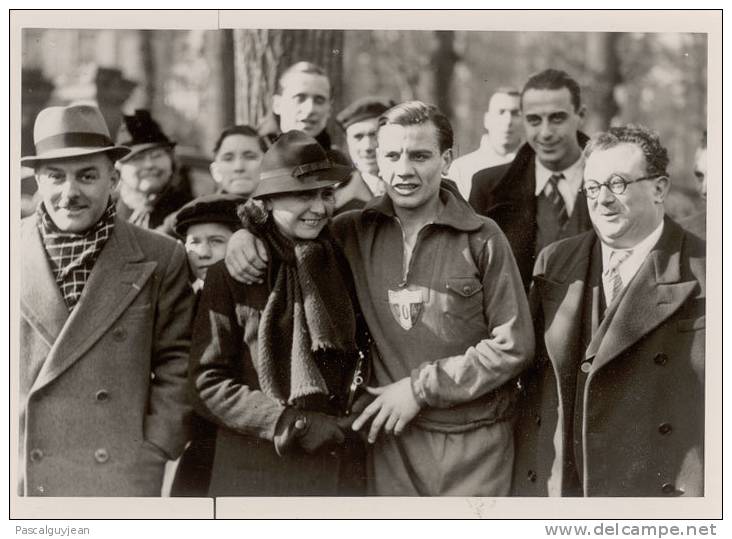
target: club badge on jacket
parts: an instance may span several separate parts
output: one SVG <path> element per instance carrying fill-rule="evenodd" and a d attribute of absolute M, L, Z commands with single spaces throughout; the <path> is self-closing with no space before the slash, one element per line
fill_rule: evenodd
<path fill-rule="evenodd" d="M 417 322 L 422 312 L 424 303 L 422 290 L 414 290 L 402 289 L 396 291 L 392 290 L 388 290 L 388 299 L 391 312 L 398 324 L 406 331 L 410 330 Z"/>

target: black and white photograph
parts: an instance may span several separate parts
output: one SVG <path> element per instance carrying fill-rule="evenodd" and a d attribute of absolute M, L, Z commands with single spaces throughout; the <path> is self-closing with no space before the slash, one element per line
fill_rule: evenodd
<path fill-rule="evenodd" d="M 721 10 L 685 11 L 73 11 L 10 10 L 10 82 L 10 516 L 16 518 L 575 518 L 719 518 L 722 506 L 721 171 Z"/>

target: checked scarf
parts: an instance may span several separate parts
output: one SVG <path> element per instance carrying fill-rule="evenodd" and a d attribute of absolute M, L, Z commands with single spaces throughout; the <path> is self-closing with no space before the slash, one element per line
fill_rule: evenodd
<path fill-rule="evenodd" d="M 38 206 L 38 229 L 56 281 L 69 311 L 73 310 L 79 299 L 96 261 L 102 249 L 113 230 L 116 213 L 115 203 L 110 199 L 103 215 L 93 227 L 84 233 L 80 234 L 60 231 L 56 226 L 42 203 Z"/>

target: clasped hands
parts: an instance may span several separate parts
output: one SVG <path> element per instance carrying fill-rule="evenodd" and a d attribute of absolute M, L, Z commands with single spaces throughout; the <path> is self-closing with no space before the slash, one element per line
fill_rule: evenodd
<path fill-rule="evenodd" d="M 283 417 L 278 424 L 278 433 L 275 437 L 275 446 L 281 445 L 283 451 L 296 441 L 306 452 L 315 452 L 323 447 L 343 443 L 348 429 L 358 432 L 370 421 L 370 426 L 367 437 L 369 443 L 374 443 L 382 430 L 387 434 L 399 435 L 419 412 L 421 408 L 414 396 L 409 378 L 404 378 L 394 383 L 379 387 L 366 387 L 367 393 L 356 400 L 349 416 L 341 418 L 315 412 L 296 412 L 292 410 L 285 411 L 289 417 Z M 225 262 L 229 273 L 236 279 L 248 285 L 262 282 L 267 266 L 268 258 L 264 244 L 247 230 L 239 230 L 231 238 L 228 244 Z M 292 412 L 301 414 L 305 429 L 295 429 L 296 418 Z"/>
<path fill-rule="evenodd" d="M 394 383 L 380 387 L 366 387 L 367 393 L 362 394 L 356 401 L 349 416 L 337 417 L 318 412 L 287 409 L 283 414 L 278 423 L 274 439 L 277 452 L 281 455 L 286 453 L 297 443 L 306 453 L 312 453 L 333 448 L 346 440 L 348 431 L 358 432 L 369 424 L 367 439 L 369 443 L 375 443 L 381 430 L 386 434 L 400 435 L 409 423 L 420 412 L 420 407 L 413 395 L 409 378 L 405 378 Z"/>

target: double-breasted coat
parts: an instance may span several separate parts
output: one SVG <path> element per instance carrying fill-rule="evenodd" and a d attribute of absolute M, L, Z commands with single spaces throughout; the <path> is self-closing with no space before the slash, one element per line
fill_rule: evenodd
<path fill-rule="evenodd" d="M 184 249 L 173 240 L 116 219 L 114 229 L 101 252 L 75 308 L 69 313 L 56 283 L 33 215 L 23 221 L 21 228 L 21 307 L 19 375 L 19 481 L 21 494 L 47 496 L 159 496 L 165 461 L 178 457 L 187 439 L 185 423 L 190 409 L 186 392 L 186 381 L 193 296 L 188 283 L 188 271 Z"/>
<path fill-rule="evenodd" d="M 524 377 L 525 392 L 516 429 L 516 455 L 513 486 L 515 496 L 575 495 L 594 496 L 703 496 L 704 429 L 705 243 L 666 217 L 663 234 L 617 301 L 612 304 L 587 344 L 582 336 L 589 299 L 602 293 L 601 287 L 590 283 L 590 267 L 600 256 L 599 240 L 593 231 L 550 245 L 538 256 L 530 298 L 537 334 L 537 355 L 533 366 Z M 567 476 L 574 473 L 579 481 Z"/>

